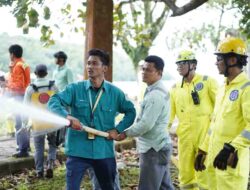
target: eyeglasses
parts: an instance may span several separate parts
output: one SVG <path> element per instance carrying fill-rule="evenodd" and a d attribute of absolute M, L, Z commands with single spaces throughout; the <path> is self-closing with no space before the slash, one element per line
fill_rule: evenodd
<path fill-rule="evenodd" d="M 221 56 L 217 56 L 216 61 L 219 62 L 224 61 L 224 58 Z"/>
<path fill-rule="evenodd" d="M 184 65 L 189 63 L 186 61 L 181 61 L 176 63 L 178 67 L 179 66 Z"/>

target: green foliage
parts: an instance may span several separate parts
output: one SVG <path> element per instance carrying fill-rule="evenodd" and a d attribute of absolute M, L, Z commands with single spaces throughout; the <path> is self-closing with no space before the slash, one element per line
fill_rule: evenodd
<path fill-rule="evenodd" d="M 170 47 L 171 48 L 181 47 L 183 43 L 184 44 L 187 44 L 190 48 L 195 49 L 199 49 L 205 52 L 206 50 L 207 52 L 206 42 L 205 42 L 207 39 L 216 47 L 219 41 L 220 33 L 221 32 L 215 32 L 219 29 L 213 24 L 209 23 L 205 23 L 200 27 L 191 27 L 190 29 L 183 31 L 185 32 L 176 31 L 175 34 L 175 38 L 169 43 L 171 44 Z M 221 26 L 220 29 L 221 31 L 225 31 L 226 29 L 226 27 L 225 26 Z"/>
<path fill-rule="evenodd" d="M 51 45 L 54 45 L 55 43 L 54 39 L 52 37 L 53 32 L 52 31 L 50 27 L 48 26 L 43 25 L 41 28 L 41 34 L 42 34 L 40 38 L 40 41 L 45 43 L 42 44 L 44 45 L 42 46 L 47 47 Z"/>
<path fill-rule="evenodd" d="M 66 24 L 69 26 L 69 31 L 77 32 L 84 31 L 84 26 L 86 14 L 86 10 L 84 6 L 84 2 L 80 4 L 83 7 L 79 6 L 74 11 L 70 3 L 64 4 L 59 2 L 59 6 L 61 6 L 61 17 L 57 19 L 61 21 L 58 23 L 51 22 L 51 16 L 53 12 L 51 12 L 52 7 L 48 6 L 54 6 L 47 3 L 45 6 L 45 0 L 18 0 L 16 1 L 12 0 L 6 1 L 0 1 L 0 6 L 12 6 L 13 8 L 12 12 L 16 19 L 18 28 L 22 28 L 24 34 L 29 34 L 29 28 L 35 28 L 40 27 L 41 35 L 40 39 L 43 43 L 44 46 L 54 45 L 55 41 L 53 37 L 54 32 L 61 29 L 59 26 Z M 59 33 L 61 36 L 65 35 L 63 31 Z M 39 7 L 40 5 L 41 9 L 36 9 L 33 7 Z M 78 24 L 80 20 L 83 24 Z M 73 13 L 77 12 L 77 14 Z M 54 21 L 57 22 L 59 21 Z"/>
<path fill-rule="evenodd" d="M 150 48 L 152 45 L 154 40 L 164 25 L 169 10 L 164 3 L 144 1 L 145 2 L 134 2 L 136 3 L 128 2 L 123 5 L 119 4 L 115 5 L 114 14 L 114 29 L 115 43 L 121 42 L 122 46 L 131 59 L 136 70 L 138 66 L 139 61 L 146 57 Z M 28 33 L 30 27 L 40 27 L 41 35 L 40 39 L 43 43 L 44 46 L 54 45 L 55 41 L 53 37 L 54 30 L 61 30 L 61 23 L 42 22 L 41 18 L 50 22 L 52 13 L 50 8 L 47 3 L 43 8 L 41 13 L 33 8 L 36 5 L 43 6 L 46 0 L 18 0 L 16 4 L 9 2 L 7 3 L 14 6 L 14 10 L 13 13 L 17 20 L 17 27 L 22 28 L 24 33 Z M 76 32 L 84 32 L 84 28 L 83 25 L 79 25 L 77 21 L 80 20 L 84 25 L 86 17 L 86 1 L 83 1 L 81 6 L 74 10 L 75 9 L 70 3 L 62 4 L 60 10 L 62 16 L 61 21 L 69 26 L 69 31 Z M 60 36 L 64 36 L 64 30 L 60 31 Z M 132 22 L 127 22 L 128 18 L 132 18 Z M 159 6 L 165 6 L 163 9 Z M 73 14 L 73 12 L 77 12 L 77 14 Z"/>
<path fill-rule="evenodd" d="M 66 7 L 61 9 L 61 13 L 67 15 L 69 15 L 71 10 L 71 5 L 69 4 L 67 4 Z"/>
<path fill-rule="evenodd" d="M 47 6 L 45 6 L 44 9 L 44 18 L 45 20 L 49 20 L 51 15 L 50 8 Z"/>
<path fill-rule="evenodd" d="M 115 43 L 121 42 L 122 47 L 132 60 L 135 70 L 137 69 L 139 61 L 144 59 L 148 54 L 149 49 L 152 47 L 154 40 L 163 27 L 167 17 L 169 9 L 165 4 L 154 2 L 147 1 L 139 2 L 131 2 L 131 1 L 126 4 L 122 4 L 123 2 L 114 6 L 114 13 L 113 11 L 114 19 L 114 29 Z"/>
<path fill-rule="evenodd" d="M 16 7 L 14 8 L 13 13 L 17 20 L 17 27 L 19 28 L 24 26 L 27 22 L 26 14 L 27 14 L 28 9 L 28 5 L 24 0 L 23 2 L 20 0 L 17 3 Z"/>
<path fill-rule="evenodd" d="M 208 1 L 207 5 L 208 5 L 209 8 L 221 8 L 223 6 L 227 6 L 228 4 L 231 8 L 231 0 L 211 0 L 213 1 Z"/>
<path fill-rule="evenodd" d="M 0 7 L 3 6 L 11 6 L 12 4 L 15 0 L 1 0 L 0 3 Z"/>
<path fill-rule="evenodd" d="M 139 61 L 146 57 L 151 46 L 154 40 L 163 27 L 168 15 L 169 11 L 168 7 L 163 3 L 156 1 L 116 1 L 113 14 L 114 26 L 114 44 L 122 43 L 121 45 L 132 61 L 136 71 Z M 51 18 L 52 14 L 50 4 L 45 4 L 46 0 L 1 0 L 0 6 L 13 6 L 13 13 L 17 20 L 17 27 L 22 28 L 23 33 L 27 34 L 30 27 L 40 27 L 41 35 L 40 39 L 43 43 L 44 46 L 54 45 L 55 41 L 52 36 L 57 29 L 62 38 L 64 35 L 64 30 L 61 29 L 63 24 L 67 24 L 70 32 L 84 32 L 84 25 L 86 18 L 86 0 L 82 1 L 76 9 L 72 3 L 65 3 L 59 4 L 61 15 L 60 22 L 55 23 L 51 22 Z M 182 37 L 178 31 L 176 34 L 179 40 L 171 43 L 174 44 L 182 45 L 183 41 L 187 40 L 191 47 L 196 46 L 196 47 L 205 49 L 204 44 L 202 41 L 204 38 L 211 39 L 212 43 L 216 46 L 219 40 L 222 31 L 229 30 L 222 24 L 220 19 L 217 27 L 213 24 L 206 23 L 201 28 L 191 28 L 188 32 L 184 32 Z M 208 8 L 221 10 L 221 18 L 225 12 L 236 7 L 243 16 L 239 24 L 242 32 L 250 39 L 250 4 L 249 0 L 214 0 L 207 2 Z M 42 13 L 32 7 L 38 6 L 37 5 L 43 6 Z M 82 23 L 80 26 L 78 20 Z M 158 7 L 164 7 L 163 9 Z"/>
<path fill-rule="evenodd" d="M 242 32 L 246 35 L 249 40 L 250 38 L 250 1 L 248 0 L 237 0 L 233 1 L 233 4 L 239 8 L 239 11 L 243 16 L 240 21 L 240 25 Z"/>
<path fill-rule="evenodd" d="M 17 27 L 19 28 L 23 28 L 23 33 L 28 33 L 29 29 L 29 27 L 36 27 L 38 26 L 39 18 L 39 13 L 33 8 L 32 7 L 33 3 L 37 2 L 36 1 L 22 0 L 18 0 L 15 4 L 14 6 L 13 13 L 16 18 L 17 22 Z M 43 2 L 42 0 L 38 0 L 37 3 L 41 3 Z M 12 5 L 14 1 L 12 2 L 10 2 L 9 5 Z"/>
<path fill-rule="evenodd" d="M 38 13 L 35 9 L 32 8 L 28 11 L 27 15 L 28 13 L 29 23 L 29 27 L 36 27 L 38 24 L 38 18 L 39 14 Z"/>

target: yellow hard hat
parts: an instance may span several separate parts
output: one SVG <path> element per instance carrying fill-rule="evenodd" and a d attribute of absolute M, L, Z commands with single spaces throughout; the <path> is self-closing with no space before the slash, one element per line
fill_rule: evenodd
<path fill-rule="evenodd" d="M 176 63 L 184 61 L 187 61 L 196 60 L 195 55 L 193 52 L 194 51 L 188 50 L 184 50 L 180 52 L 177 58 Z"/>
<path fill-rule="evenodd" d="M 240 55 L 246 56 L 246 49 L 247 49 L 246 45 L 242 39 L 233 37 L 228 37 L 220 42 L 215 53 L 216 54 L 225 54 L 234 53 Z"/>

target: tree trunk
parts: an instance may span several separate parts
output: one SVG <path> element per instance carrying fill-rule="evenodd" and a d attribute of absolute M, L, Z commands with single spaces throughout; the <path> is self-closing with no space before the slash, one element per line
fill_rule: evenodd
<path fill-rule="evenodd" d="M 90 49 L 95 48 L 99 48 L 104 50 L 108 52 L 110 56 L 110 64 L 108 72 L 105 75 L 106 80 L 111 81 L 112 81 L 112 58 L 113 30 L 113 1 L 111 0 L 88 0 L 87 3 L 87 9 L 86 30 L 86 38 L 85 51 L 84 68 L 85 68 L 86 64 L 87 60 L 87 53 Z M 84 77 L 86 79 L 87 78 L 87 74 L 86 69 L 84 69 Z"/>

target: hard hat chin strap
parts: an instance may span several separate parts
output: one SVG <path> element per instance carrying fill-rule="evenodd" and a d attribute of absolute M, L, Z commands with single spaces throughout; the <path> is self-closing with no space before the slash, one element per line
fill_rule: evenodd
<path fill-rule="evenodd" d="M 242 65 L 238 63 L 231 65 L 228 64 L 228 58 L 225 58 L 225 63 L 224 61 L 225 65 L 226 69 L 225 68 L 224 76 L 227 77 L 229 76 L 229 71 L 228 73 L 229 68 L 240 66 Z"/>
<path fill-rule="evenodd" d="M 184 79 L 188 77 L 190 73 L 190 71 L 195 70 L 192 68 L 191 70 L 190 65 L 190 63 L 188 63 L 188 72 L 183 76 L 182 80 L 181 89 L 183 87 L 184 83 Z"/>

